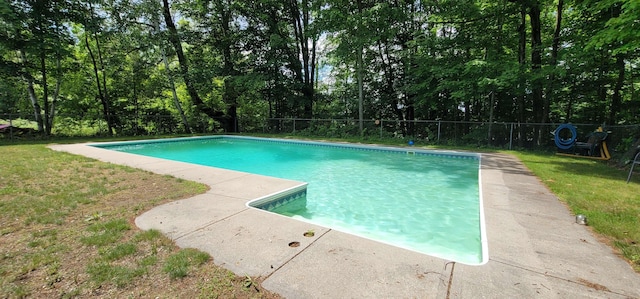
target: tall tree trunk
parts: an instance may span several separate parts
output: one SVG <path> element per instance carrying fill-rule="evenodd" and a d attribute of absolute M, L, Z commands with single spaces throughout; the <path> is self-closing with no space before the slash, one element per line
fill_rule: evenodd
<path fill-rule="evenodd" d="M 33 81 L 33 79 L 30 75 L 26 77 L 28 83 L 27 88 L 31 104 L 34 111 L 34 114 L 39 132 L 43 132 L 44 130 L 43 121 L 41 111 L 41 107 L 39 104 L 35 91 Z"/>
<path fill-rule="evenodd" d="M 518 34 L 519 38 L 518 47 L 518 60 L 520 69 L 524 70 L 526 62 L 526 7 L 522 4 L 520 11 L 520 23 L 518 27 Z M 526 123 L 525 104 L 526 95 L 527 94 L 523 93 L 517 97 L 517 119 L 520 124 Z M 518 146 L 523 148 L 524 144 L 525 129 L 521 124 L 518 128 Z"/>
<path fill-rule="evenodd" d="M 613 92 L 612 99 L 609 111 L 608 124 L 613 125 L 617 124 L 617 114 L 621 108 L 622 100 L 621 91 L 624 85 L 625 71 L 625 65 L 624 58 L 623 54 L 617 54 L 615 66 L 618 72 L 615 85 Z"/>
<path fill-rule="evenodd" d="M 238 117 L 237 110 L 238 106 L 237 99 L 237 94 L 235 80 L 234 78 L 226 78 L 224 82 L 225 87 L 225 91 L 223 95 L 223 100 L 224 98 L 227 105 L 224 121 L 225 132 L 239 132 L 238 123 Z"/>
<path fill-rule="evenodd" d="M 46 50 L 44 46 L 40 48 L 40 70 L 42 81 L 41 85 L 43 90 L 43 105 L 44 103 L 43 111 L 44 115 L 43 119 L 44 131 L 41 131 L 46 135 L 50 135 L 51 129 L 49 126 L 49 104 L 48 93 L 49 93 L 47 81 L 46 57 Z"/>
<path fill-rule="evenodd" d="M 56 61 L 56 84 L 49 111 L 48 126 L 48 134 L 50 134 L 53 127 L 55 115 L 55 110 L 56 104 L 59 98 L 59 93 L 61 85 L 62 77 L 62 73 L 60 69 L 60 59 L 62 59 L 57 54 Z"/>
<path fill-rule="evenodd" d="M 543 114 L 542 123 L 547 123 L 550 113 L 550 105 L 555 98 L 555 81 L 556 79 L 555 72 L 557 65 L 559 48 L 561 28 L 562 28 L 563 6 L 564 0 L 558 0 L 556 15 L 556 19 L 555 28 L 553 36 L 551 56 L 550 66 L 554 69 L 549 76 L 547 88 L 545 95 L 543 107 Z"/>
<path fill-rule="evenodd" d="M 566 116 L 565 116 L 567 120 L 571 120 L 573 117 L 573 97 L 569 97 L 565 113 L 566 113 Z M 574 81 L 572 84 L 571 90 L 575 90 L 576 88 L 576 84 Z"/>
<path fill-rule="evenodd" d="M 598 121 L 596 122 L 606 121 L 605 114 L 600 111 L 606 111 L 608 105 L 607 100 L 609 89 L 610 82 L 608 77 L 609 73 L 608 66 L 608 61 L 607 61 L 609 57 L 607 53 L 602 53 L 601 60 L 601 64 L 598 71 L 599 74 L 597 82 L 597 102 L 593 103 L 597 108 L 592 110 L 593 111 L 590 116 L 592 121 Z"/>
<path fill-rule="evenodd" d="M 111 121 L 110 113 L 109 104 L 106 99 L 103 92 L 98 69 L 98 65 L 96 59 L 90 46 L 88 37 L 88 33 L 85 33 L 85 41 L 87 49 L 91 58 L 95 77 L 98 90 L 98 96 L 101 102 L 103 110 L 103 117 L 104 117 L 108 127 L 108 134 L 113 136 L 113 127 Z"/>
<path fill-rule="evenodd" d="M 490 102 L 489 113 L 488 137 L 488 145 L 491 145 L 491 142 L 493 138 L 492 133 L 492 127 L 494 119 L 495 101 L 495 92 L 491 91 L 489 95 Z"/>
<path fill-rule="evenodd" d="M 531 55 L 532 71 L 533 78 L 532 83 L 533 110 L 536 121 L 542 122 L 546 119 L 544 116 L 545 112 L 544 108 L 543 91 L 542 78 L 540 78 L 542 65 L 542 50 L 541 31 L 540 4 L 538 1 L 534 1 L 529 8 L 529 14 L 531 26 L 531 45 L 532 51 Z M 538 127 L 536 130 L 536 144 L 539 145 L 542 143 L 542 127 Z"/>
<path fill-rule="evenodd" d="M 406 120 L 407 126 L 407 136 L 415 136 L 416 132 L 415 127 L 415 109 L 414 105 L 410 105 L 412 104 L 406 106 L 405 118 Z"/>
<path fill-rule="evenodd" d="M 177 55 L 181 73 L 189 95 L 193 103 L 197 108 L 208 116 L 215 119 L 224 115 L 225 114 L 207 106 L 200 97 L 191 79 L 189 72 L 188 62 L 184 53 L 179 35 L 178 34 L 177 29 L 173 21 L 169 5 L 168 0 L 163 0 L 163 15 L 169 34 L 168 38 L 175 50 Z"/>
<path fill-rule="evenodd" d="M 405 103 L 407 107 L 405 117 L 408 122 L 407 130 L 409 136 L 414 136 L 418 135 L 415 124 L 415 109 L 416 93 L 409 88 L 408 87 L 415 83 L 411 75 L 416 66 L 415 59 L 417 55 L 417 44 L 412 42 L 414 41 L 413 33 L 417 31 L 419 26 L 417 21 L 413 18 L 416 14 L 416 3 L 411 3 L 408 12 L 410 16 L 403 26 L 406 31 L 401 34 L 399 34 L 398 41 L 402 48 L 401 62 L 403 66 L 400 91 L 401 90 L 405 99 Z M 396 1 L 395 5 L 402 9 L 402 5 Z M 469 56 L 469 48 L 465 49 L 465 54 Z"/>
<path fill-rule="evenodd" d="M 169 64 L 165 49 L 161 46 L 161 51 L 163 62 L 167 76 L 170 86 L 174 105 L 178 111 L 186 134 L 190 134 L 192 133 L 188 122 L 179 100 L 176 89 L 174 79 L 171 73 L 170 64 Z M 157 34 L 160 31 L 159 20 L 154 17 L 153 24 L 153 29 Z"/>
<path fill-rule="evenodd" d="M 238 101 L 238 93 L 236 83 L 236 77 L 239 75 L 235 68 L 232 55 L 232 41 L 230 25 L 232 21 L 231 7 L 225 7 L 222 2 L 218 2 L 217 5 L 218 13 L 220 16 L 220 23 L 222 30 L 222 43 L 223 65 L 222 74 L 224 77 L 224 86 L 223 101 L 226 105 L 226 111 L 224 121 L 224 127 L 226 132 L 238 132 L 238 119 L 237 115 Z"/>
<path fill-rule="evenodd" d="M 296 59 L 302 58 L 302 70 L 296 70 L 297 75 L 302 84 L 303 104 L 303 118 L 311 118 L 313 108 L 315 93 L 314 84 L 316 53 L 316 44 L 317 42 L 315 37 L 310 37 L 309 28 L 310 21 L 309 0 L 301 0 L 301 4 L 296 0 L 290 0 L 290 9 L 296 42 L 296 47 L 298 56 L 291 58 Z M 309 45 L 311 42 L 311 48 Z"/>
<path fill-rule="evenodd" d="M 170 66 L 164 49 L 162 49 L 162 55 L 163 61 L 167 75 L 168 80 L 170 85 L 174 105 L 178 111 L 185 131 L 187 134 L 191 134 L 191 130 L 188 122 L 180 103 L 177 93 L 174 80 L 171 74 Z"/>
<path fill-rule="evenodd" d="M 495 115 L 495 109 L 498 105 L 498 101 L 496 97 L 496 89 L 493 85 L 490 92 L 489 101 L 489 113 L 488 138 L 488 145 L 490 146 L 493 140 L 493 127 Z M 489 47 L 494 50 L 491 52 L 488 48 L 486 52 L 486 60 L 489 61 L 488 56 L 492 54 L 496 56 L 496 60 L 500 58 L 502 49 L 501 48 L 503 43 L 502 40 L 502 32 L 504 23 L 502 15 L 500 14 L 497 19 L 497 34 L 495 34 L 495 45 L 498 47 Z M 493 73 L 492 76 L 497 77 L 500 75 L 497 73 Z"/>
<path fill-rule="evenodd" d="M 42 124 L 42 130 L 39 123 L 39 131 L 43 134 L 47 136 L 50 131 L 48 127 L 49 102 L 48 95 L 47 73 L 46 64 L 47 49 L 44 45 L 45 35 L 47 30 L 44 24 L 42 18 L 38 17 L 37 20 L 37 27 L 38 29 L 35 34 L 35 38 L 43 45 L 39 47 L 39 68 L 41 79 L 41 86 L 43 91 L 42 98 L 43 108 L 41 112 L 43 116 L 41 120 Z"/>
<path fill-rule="evenodd" d="M 624 55 L 621 52 L 615 55 L 616 60 L 614 65 L 617 72 L 617 76 L 616 81 L 613 92 L 612 99 L 609 111 L 609 115 L 607 120 L 610 125 L 615 125 L 617 122 L 617 113 L 620 111 L 622 103 L 622 98 L 621 91 L 624 85 L 625 69 Z M 621 5 L 614 5 L 611 9 L 611 17 L 616 18 L 620 16 L 621 12 Z"/>
<path fill-rule="evenodd" d="M 363 49 L 362 42 L 358 40 L 358 45 L 356 61 L 356 70 L 358 89 L 358 105 L 359 127 L 360 135 L 364 135 L 363 103 L 363 58 L 362 56 L 364 51 Z M 357 30 L 357 35 L 356 40 L 361 38 L 362 16 L 363 8 L 362 0 L 357 0 L 358 14 L 358 18 L 359 22 Z"/>
<path fill-rule="evenodd" d="M 387 95 L 391 99 L 395 100 L 396 102 L 391 109 L 396 115 L 397 119 L 401 122 L 400 125 L 402 130 L 403 136 L 409 135 L 408 123 L 406 122 L 408 119 L 403 110 L 407 105 L 396 97 L 396 89 L 394 86 L 394 80 L 397 76 L 393 70 L 392 63 L 388 50 L 389 46 L 386 44 L 387 40 L 386 39 L 382 40 L 378 39 L 377 43 L 381 67 L 384 71 L 384 85 L 385 87 L 383 93 Z M 383 42 L 385 43 L 383 48 Z"/>
<path fill-rule="evenodd" d="M 34 79 L 32 75 L 25 69 L 28 64 L 26 55 L 23 49 L 20 49 L 20 54 L 22 62 L 25 68 L 23 77 L 27 82 L 27 89 L 37 125 L 39 133 L 44 131 L 44 126 L 42 116 L 42 112 L 34 87 Z"/>
<path fill-rule="evenodd" d="M 89 41 L 90 32 L 86 29 L 90 27 L 85 24 L 85 34 L 84 34 L 86 46 L 92 62 L 96 83 L 98 90 L 98 96 L 103 108 L 103 116 L 107 124 L 108 129 L 108 133 L 111 137 L 114 133 L 114 126 L 113 126 L 108 96 L 106 92 L 106 85 L 105 70 L 103 61 L 98 37 L 96 32 L 93 32 L 93 35 L 96 41 L 96 46 L 98 51 L 100 66 L 99 66 Z M 94 12 L 93 7 L 91 3 L 89 3 L 89 9 L 92 17 L 94 16 Z M 103 77 L 101 83 L 100 77 L 100 73 L 100 69 Z"/>
<path fill-rule="evenodd" d="M 357 54 L 356 52 L 357 57 L 356 66 L 357 77 L 358 91 L 358 106 L 359 128 L 360 134 L 362 135 L 364 134 L 363 103 L 363 57 L 362 59 L 363 47 L 359 46 Z"/>
<path fill-rule="evenodd" d="M 103 57 L 101 44 L 98 35 L 94 31 L 94 38 L 95 40 L 98 59 L 100 72 L 102 74 L 102 91 L 103 101 L 107 104 L 108 110 L 106 115 L 107 117 L 107 122 L 110 130 L 109 134 L 113 135 L 116 122 L 116 116 L 111 109 L 111 102 L 107 84 L 106 76 L 106 68 Z M 98 84 L 101 84 L 99 81 L 98 80 Z"/>
<path fill-rule="evenodd" d="M 634 80 L 633 74 L 634 74 L 632 65 L 631 67 L 630 65 L 629 77 L 629 81 L 628 85 L 630 90 L 630 102 L 636 102 L 636 92 L 634 86 L 635 81 Z"/>

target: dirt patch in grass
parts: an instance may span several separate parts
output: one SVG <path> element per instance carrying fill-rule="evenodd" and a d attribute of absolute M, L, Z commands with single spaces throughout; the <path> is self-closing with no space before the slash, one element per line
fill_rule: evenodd
<path fill-rule="evenodd" d="M 277 294 L 270 293 L 259 286 L 260 279 L 238 276 L 213 264 L 215 258 L 181 249 L 157 231 L 141 231 L 133 223 L 134 218 L 154 206 L 204 192 L 207 187 L 195 183 L 143 171 L 99 162 L 81 157 L 51 151 L 41 145 L 1 146 L 3 156 L 13 158 L 0 161 L 2 179 L 0 190 L 0 298 L 60 298 L 79 297 L 116 298 L 129 297 L 152 298 L 280 298 Z"/>

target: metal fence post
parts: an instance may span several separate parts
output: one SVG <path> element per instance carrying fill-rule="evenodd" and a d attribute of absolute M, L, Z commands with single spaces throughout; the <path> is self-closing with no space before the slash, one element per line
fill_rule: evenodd
<path fill-rule="evenodd" d="M 9 133 L 10 139 L 13 139 L 14 138 L 13 133 L 12 117 L 10 113 L 9 115 Z"/>
<path fill-rule="evenodd" d="M 441 121 L 438 121 L 438 132 L 437 139 L 438 143 L 440 142 L 441 126 Z"/>
<path fill-rule="evenodd" d="M 513 131 L 514 125 L 512 122 L 510 125 L 510 133 L 509 146 L 509 150 L 512 150 L 513 135 Z"/>
<path fill-rule="evenodd" d="M 383 136 L 383 121 L 385 120 L 381 119 L 380 122 L 380 137 L 382 140 Z"/>

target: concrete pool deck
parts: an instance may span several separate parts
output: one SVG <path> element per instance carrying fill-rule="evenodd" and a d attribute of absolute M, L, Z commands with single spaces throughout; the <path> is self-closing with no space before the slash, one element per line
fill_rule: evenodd
<path fill-rule="evenodd" d="M 488 263 L 480 266 L 472 266 L 444 260 L 248 207 L 246 202 L 301 184 L 298 182 L 112 151 L 81 144 L 68 145 L 51 145 L 52 149 L 90 157 L 106 162 L 123 165 L 203 183 L 212 187 L 206 193 L 156 207 L 140 215 L 135 222 L 142 229 L 157 229 L 175 241 L 178 246 L 197 248 L 212 255 L 214 263 L 236 273 L 261 278 L 263 287 L 288 298 L 530 298 L 640 298 L 640 276 L 609 247 L 598 240 L 587 226 L 576 224 L 574 215 L 514 157 L 501 154 L 483 154 L 481 179 L 489 255 Z M 312 237 L 302 236 L 310 229 L 316 234 Z M 298 247 L 288 246 L 292 242 L 300 242 Z"/>

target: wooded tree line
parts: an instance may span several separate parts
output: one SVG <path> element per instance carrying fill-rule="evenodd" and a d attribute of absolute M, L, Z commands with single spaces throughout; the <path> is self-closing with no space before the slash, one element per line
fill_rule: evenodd
<path fill-rule="evenodd" d="M 167 124 L 186 132 L 205 124 L 197 120 L 205 118 L 229 132 L 238 131 L 240 117 L 243 126 L 252 126 L 267 118 L 330 118 L 411 120 L 424 119 L 534 123 L 570 123 L 640 124 L 639 72 L 640 54 L 640 1 L 632 0 L 430 0 L 426 1 L 314 0 L 129 0 L 0 0 L 0 113 L 31 113 L 43 133 L 50 134 L 57 123 L 98 115 L 107 122 L 109 134 L 126 134 L 139 125 L 129 120 L 156 115 L 173 115 Z M 404 134 L 413 134 L 411 125 L 402 128 Z"/>

